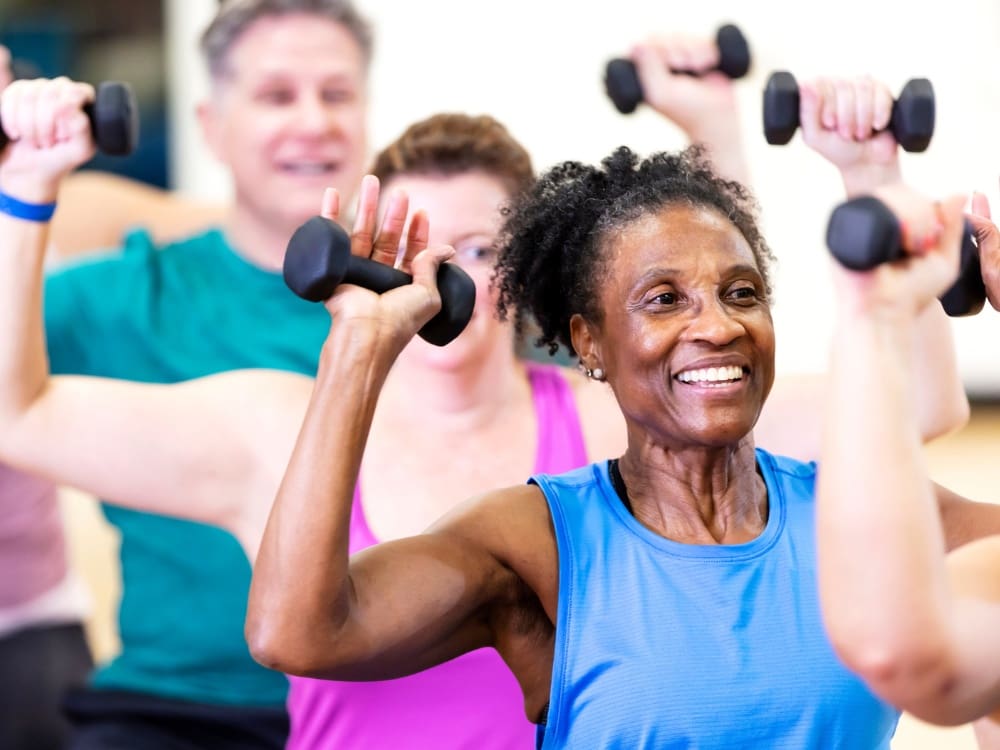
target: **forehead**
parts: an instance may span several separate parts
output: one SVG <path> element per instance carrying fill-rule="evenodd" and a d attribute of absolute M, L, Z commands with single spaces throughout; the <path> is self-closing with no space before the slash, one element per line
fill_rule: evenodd
<path fill-rule="evenodd" d="M 319 78 L 334 76 L 360 78 L 364 76 L 364 57 L 360 45 L 343 25 L 325 17 L 302 13 L 260 17 L 242 32 L 228 51 L 227 66 L 236 81 L 250 83 L 271 77 L 292 76 Z"/>
<path fill-rule="evenodd" d="M 710 268 L 721 269 L 737 265 L 748 265 L 759 269 L 751 247 L 737 227 L 716 209 L 680 203 L 654 209 L 623 225 L 606 239 L 606 252 L 616 268 L 621 269 L 629 275 L 637 275 L 652 267 L 666 268 L 693 272 Z"/>
<path fill-rule="evenodd" d="M 486 173 L 476 171 L 447 176 L 433 175 L 397 175 L 388 180 L 383 189 L 383 202 L 393 190 L 403 189 L 409 197 L 411 213 L 419 208 L 427 211 L 430 225 L 431 242 L 450 242 L 455 239 L 470 235 L 491 235 L 498 230 L 500 219 L 499 207 L 509 198 L 509 193 L 500 179 Z"/>

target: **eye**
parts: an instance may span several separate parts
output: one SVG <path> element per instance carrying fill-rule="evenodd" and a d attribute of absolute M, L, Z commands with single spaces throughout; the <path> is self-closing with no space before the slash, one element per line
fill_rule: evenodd
<path fill-rule="evenodd" d="M 760 296 L 756 287 L 748 284 L 743 284 L 732 287 L 727 294 L 727 297 L 738 302 L 750 302 L 758 300 Z"/>
<path fill-rule="evenodd" d="M 328 89 L 324 90 L 322 95 L 323 101 L 329 104 L 336 104 L 348 102 L 354 100 L 354 92 L 346 89 L 337 88 L 335 89 Z"/>
<path fill-rule="evenodd" d="M 457 251 L 458 257 L 461 262 L 466 262 L 476 264 L 491 264 L 495 261 L 497 254 L 496 249 L 490 246 L 482 245 L 484 246 L 476 245 L 462 248 Z"/>
<path fill-rule="evenodd" d="M 271 105 L 278 106 L 290 104 L 294 99 L 294 92 L 288 89 L 267 89 L 259 93 L 256 98 L 260 102 Z"/>
<path fill-rule="evenodd" d="M 667 292 L 661 292 L 652 298 L 652 302 L 659 305 L 673 305 L 677 303 L 677 296 L 675 292 L 669 291 Z"/>

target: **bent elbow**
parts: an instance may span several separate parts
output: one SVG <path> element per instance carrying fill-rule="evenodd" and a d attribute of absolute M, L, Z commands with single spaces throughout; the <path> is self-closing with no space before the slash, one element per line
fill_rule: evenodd
<path fill-rule="evenodd" d="M 954 718 L 947 709 L 959 681 L 956 665 L 949 650 L 942 645 L 928 639 L 922 642 L 918 637 L 910 642 L 897 638 L 856 638 L 835 644 L 835 650 L 846 666 L 863 680 L 874 693 L 901 710 L 913 713 L 919 717 L 938 724 L 957 724 L 967 720 Z"/>

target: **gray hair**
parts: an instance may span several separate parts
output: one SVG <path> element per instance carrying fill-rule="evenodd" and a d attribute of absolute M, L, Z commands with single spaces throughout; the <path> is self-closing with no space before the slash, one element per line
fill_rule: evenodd
<path fill-rule="evenodd" d="M 222 0 L 217 14 L 202 35 L 200 45 L 210 73 L 214 77 L 221 77 L 227 72 L 226 65 L 229 52 L 235 42 L 249 27 L 262 18 L 298 13 L 310 14 L 326 18 L 344 27 L 360 46 L 366 70 L 369 66 L 373 52 L 373 32 L 370 24 L 356 9 L 350 0 Z"/>

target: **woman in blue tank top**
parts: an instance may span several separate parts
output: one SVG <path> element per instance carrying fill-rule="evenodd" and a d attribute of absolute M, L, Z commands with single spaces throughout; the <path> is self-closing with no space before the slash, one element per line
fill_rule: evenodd
<path fill-rule="evenodd" d="M 813 505 L 815 467 L 756 450 L 751 433 L 774 378 L 774 332 L 770 313 L 769 250 L 758 229 L 751 199 L 741 186 L 718 178 L 697 149 L 640 159 L 623 147 L 595 167 L 567 162 L 552 169 L 508 212 L 496 281 L 502 314 L 512 310 L 518 327 L 531 315 L 545 343 L 574 351 L 591 378 L 609 382 L 628 426 L 628 447 L 622 458 L 486 494 L 451 513 L 419 537 L 379 545 L 349 558 L 347 540 L 354 481 L 382 381 L 407 340 L 439 309 L 434 269 L 452 254 L 450 248 L 427 248 L 425 218 L 416 214 L 405 239 L 404 264 L 414 275 L 414 284 L 382 295 L 344 287 L 327 302 L 333 319 L 309 411 L 271 515 L 255 568 L 246 629 L 251 651 L 262 663 L 287 672 L 336 679 L 371 680 L 407 674 L 482 646 L 495 646 L 517 677 L 542 748 L 888 748 L 898 715 L 839 662 L 823 632 L 817 598 Z M 403 238 L 386 218 L 371 257 L 381 258 Z M 360 221 L 355 236 L 374 236 L 375 217 Z M 371 185 L 362 200 L 375 205 Z"/>

